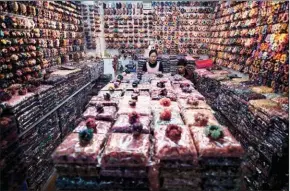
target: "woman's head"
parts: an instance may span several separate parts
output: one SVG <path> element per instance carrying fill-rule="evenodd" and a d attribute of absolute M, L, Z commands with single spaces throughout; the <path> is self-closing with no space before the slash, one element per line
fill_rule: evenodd
<path fill-rule="evenodd" d="M 184 74 L 185 72 L 185 68 L 187 64 L 186 60 L 182 59 L 180 59 L 177 64 L 178 69 L 178 73 L 180 74 Z"/>
<path fill-rule="evenodd" d="M 149 53 L 149 62 L 151 63 L 155 63 L 157 60 L 157 51 L 155 50 L 151 50 Z"/>

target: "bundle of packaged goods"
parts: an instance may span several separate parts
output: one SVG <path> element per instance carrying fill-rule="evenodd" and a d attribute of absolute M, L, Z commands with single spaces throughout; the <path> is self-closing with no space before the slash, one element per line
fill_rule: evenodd
<path fill-rule="evenodd" d="M 234 139 L 226 127 L 221 126 L 215 118 L 211 109 L 206 103 L 203 96 L 193 88 L 193 84 L 180 76 L 143 74 L 142 81 L 132 90 L 105 89 L 91 99 L 87 108 L 83 114 L 83 120 L 56 150 L 52 156 L 58 173 L 57 186 L 60 190 L 74 190 L 78 189 L 91 190 L 160 190 L 174 190 L 178 189 L 187 190 L 224 190 L 237 189 L 239 185 L 241 159 L 243 152 L 241 145 Z M 144 83 L 151 81 L 152 90 L 146 94 L 137 88 Z M 164 94 L 152 97 L 152 92 L 161 92 L 162 89 L 164 93 L 172 91 L 175 96 L 173 100 Z M 127 77 L 119 76 L 110 83 L 126 84 L 121 81 Z M 127 88 L 136 82 L 127 83 Z M 228 175 L 232 178 L 222 178 Z"/>
<path fill-rule="evenodd" d="M 17 190 L 19 189 L 19 187 L 25 179 L 27 167 L 22 157 L 23 152 L 19 144 L 19 139 L 17 126 L 15 117 L 7 110 L 5 104 L 0 104 L 0 124 L 1 132 L 0 130 L 1 146 L 0 150 L 1 154 L 1 179 L 0 190 L 7 190 L 10 188 Z"/>
<path fill-rule="evenodd" d="M 61 142 L 61 136 L 58 118 L 56 112 L 54 112 L 41 122 L 33 128 L 31 129 L 20 138 L 20 145 L 24 152 L 23 158 L 28 166 L 27 175 L 27 182 L 29 189 L 34 190 L 40 190 L 49 177 L 53 171 L 53 164 L 50 156 L 56 148 Z"/>
<path fill-rule="evenodd" d="M 202 92 L 206 92 L 205 95 L 209 99 L 209 103 L 213 104 L 218 111 L 222 113 L 231 124 L 228 128 L 233 134 L 243 145 L 247 151 L 247 156 L 243 170 L 244 170 L 245 178 L 249 189 L 278 189 L 285 185 L 287 172 L 283 170 L 275 171 L 275 168 L 285 163 L 288 159 L 288 127 L 289 122 L 288 113 L 285 106 L 288 102 L 288 97 L 284 97 L 278 94 L 273 94 L 273 89 L 265 86 L 257 86 L 246 78 L 239 78 L 233 75 L 233 78 L 229 79 L 225 78 L 224 72 L 218 76 L 212 77 L 214 73 L 204 70 L 196 70 L 196 81 L 199 81 L 196 87 Z M 216 84 L 214 89 L 209 88 L 212 83 Z M 232 77 L 232 73 L 226 76 Z M 225 80 L 220 81 L 221 78 Z"/>
<path fill-rule="evenodd" d="M 8 108 L 15 116 L 18 122 L 19 126 L 19 131 L 22 132 L 26 130 L 29 126 L 39 119 L 42 115 L 41 105 L 36 96 L 35 93 L 27 93 L 24 95 L 14 95 L 9 101 L 5 102 L 7 106 L 7 110 Z"/>

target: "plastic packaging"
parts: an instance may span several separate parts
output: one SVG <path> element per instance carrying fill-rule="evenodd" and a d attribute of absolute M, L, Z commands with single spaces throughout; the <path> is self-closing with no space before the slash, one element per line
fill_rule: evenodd
<path fill-rule="evenodd" d="M 118 133 L 114 133 L 109 136 L 102 158 L 101 163 L 103 167 L 139 167 L 146 166 L 148 162 L 149 158 L 149 146 L 150 148 L 149 135 L 147 134 L 141 134 L 137 137 L 135 137 L 131 134 Z"/>
<path fill-rule="evenodd" d="M 155 153 L 157 158 L 161 160 L 177 160 L 181 161 L 185 160 L 195 162 L 197 161 L 197 152 L 194 145 L 190 132 L 187 126 L 181 125 L 178 126 L 181 128 L 181 139 L 177 142 L 172 141 L 169 137 L 166 136 L 166 131 L 167 127 L 166 125 L 164 126 L 160 126 L 154 130 L 154 137 L 156 141 L 155 144 Z"/>
<path fill-rule="evenodd" d="M 244 151 L 242 147 L 238 141 L 233 137 L 227 128 L 223 127 L 222 126 L 224 136 L 218 140 L 212 140 L 208 137 L 206 135 L 204 132 L 204 128 L 202 127 L 190 127 L 190 128 L 193 138 L 195 144 L 200 157 L 242 157 L 244 153 Z"/>
<path fill-rule="evenodd" d="M 132 133 L 133 131 L 132 126 L 129 122 L 129 116 L 127 115 L 120 115 L 117 119 L 111 130 L 112 132 L 119 133 Z M 149 132 L 150 134 L 151 117 L 149 116 L 140 116 L 139 120 L 140 122 L 143 126 L 142 133 L 148 134 Z"/>
<path fill-rule="evenodd" d="M 68 164 L 66 163 L 85 164 L 98 164 L 98 160 L 99 153 L 104 142 L 106 136 L 103 134 L 94 134 L 92 141 L 86 146 L 82 146 L 80 145 L 79 138 L 77 133 L 72 133 L 60 144 L 52 155 L 52 156 L 54 163 L 63 163 Z"/>
<path fill-rule="evenodd" d="M 191 126 L 206 126 L 212 124 L 218 125 L 219 123 L 215 117 L 212 110 L 202 109 L 186 109 L 188 110 L 183 110 L 181 113 L 183 118 L 186 125 Z M 206 121 L 201 124 L 200 117 L 202 117 L 206 119 Z"/>

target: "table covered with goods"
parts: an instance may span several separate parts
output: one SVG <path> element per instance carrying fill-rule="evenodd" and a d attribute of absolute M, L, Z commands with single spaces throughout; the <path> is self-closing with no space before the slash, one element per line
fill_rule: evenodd
<path fill-rule="evenodd" d="M 241 173 L 240 169 L 244 154 L 241 144 L 233 137 L 228 128 L 220 124 L 215 117 L 214 112 L 206 102 L 204 97 L 194 88 L 193 83 L 178 75 L 162 74 L 155 75 L 144 74 L 141 79 L 135 74 L 124 74 L 118 76 L 101 90 L 97 96 L 93 96 L 82 116 L 83 120 L 64 140 L 55 151 L 52 156 L 58 176 L 56 185 L 59 190 L 173 190 L 199 190 L 214 191 L 239 190 L 241 185 Z"/>

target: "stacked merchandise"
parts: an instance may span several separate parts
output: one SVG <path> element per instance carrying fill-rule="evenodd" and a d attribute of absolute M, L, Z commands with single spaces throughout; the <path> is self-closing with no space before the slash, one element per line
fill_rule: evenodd
<path fill-rule="evenodd" d="M 28 94 L 24 95 L 13 96 L 13 98 L 6 102 L 7 107 L 10 111 L 16 118 L 18 125 L 19 129 L 19 132 L 22 133 L 41 117 L 43 113 L 42 112 L 40 103 L 37 98 L 35 94 L 36 93 L 26 93 Z"/>
<path fill-rule="evenodd" d="M 209 97 L 210 101 L 227 119 L 231 123 L 230 130 L 233 134 L 243 145 L 247 150 L 247 156 L 243 168 L 248 190 L 269 189 L 280 189 L 285 185 L 288 173 L 287 170 L 281 169 L 278 166 L 286 165 L 289 158 L 288 147 L 288 126 L 289 122 L 287 110 L 285 110 L 285 106 L 288 102 L 288 97 L 282 97 L 277 94 L 273 94 L 274 89 L 264 86 L 256 86 L 245 78 L 232 78 L 231 80 L 217 81 L 220 79 L 225 79 L 225 72 L 221 71 L 219 75 L 213 76 L 213 73 L 205 70 L 195 70 L 198 77 L 197 81 L 201 83 L 197 87 L 208 95 L 216 95 Z M 210 89 L 212 81 L 216 81 L 215 89 Z M 227 75 L 229 78 L 233 75 Z"/>
<path fill-rule="evenodd" d="M 201 190 L 201 182 L 199 170 L 197 163 L 197 152 L 193 143 L 190 132 L 186 126 L 178 126 L 173 124 L 168 126 L 162 126 L 154 129 L 155 145 L 155 152 L 156 156 L 160 161 L 160 190 Z M 175 136 L 171 136 L 170 131 L 174 131 L 177 127 L 182 132 L 178 140 Z"/>
<path fill-rule="evenodd" d="M 21 156 L 25 159 L 25 163 L 28 167 L 27 174 L 27 182 L 29 190 L 41 190 L 43 185 L 44 185 L 49 177 L 53 171 L 53 165 L 52 161 L 50 157 L 52 153 L 61 142 L 61 136 L 59 128 L 59 120 L 56 112 L 54 112 L 34 127 L 29 129 L 25 134 L 20 137 L 20 143 L 21 149 L 25 152 Z"/>
<path fill-rule="evenodd" d="M 149 13 L 143 14 L 143 2 L 107 2 L 103 3 L 104 15 L 104 29 L 106 45 L 107 48 L 121 49 L 124 50 L 133 49 L 137 50 L 138 49 L 140 53 L 148 47 L 149 37 L 149 32 L 151 28 L 153 16 Z"/>
<path fill-rule="evenodd" d="M 53 86 L 49 85 L 41 85 L 37 91 L 35 92 L 39 103 L 40 105 L 41 110 L 43 114 L 45 114 L 52 110 L 56 105 L 57 96 L 56 95 L 56 90 Z"/>
<path fill-rule="evenodd" d="M 249 73 L 251 79 L 257 84 L 271 86 L 275 92 L 288 92 L 288 46 L 288 25 L 289 19 L 288 15 L 289 5 L 289 1 L 265 2 L 224 2 L 216 6 L 216 17 L 214 25 L 211 29 L 212 33 L 212 37 L 210 49 L 211 50 L 210 54 L 218 65 L 228 67 L 245 73 Z"/>
<path fill-rule="evenodd" d="M 211 34 L 208 32 L 209 26 L 211 26 L 213 22 L 213 9 L 214 3 L 210 2 L 191 2 L 187 1 L 169 2 L 152 2 L 152 6 L 154 9 L 154 14 L 153 27 L 154 29 L 153 34 L 155 37 L 155 48 L 159 50 L 160 53 L 177 54 L 182 54 L 186 53 L 191 54 L 203 54 L 207 53 L 207 44 L 209 43 Z"/>
<path fill-rule="evenodd" d="M 232 136 L 226 127 L 220 126 L 211 109 L 206 103 L 203 96 L 193 88 L 193 84 L 189 81 L 178 75 L 163 74 L 162 76 L 153 74 L 144 74 L 141 81 L 136 82 L 136 75 L 127 74 L 123 76 L 120 75 L 90 100 L 87 108 L 83 114 L 83 120 L 55 151 L 53 158 L 59 176 L 57 180 L 57 187 L 61 190 L 155 190 L 174 190 L 178 189 L 187 190 L 221 190 L 238 189 L 240 174 L 241 157 L 243 153 L 241 146 Z M 151 81 L 150 90 L 148 85 Z"/>
<path fill-rule="evenodd" d="M 50 85 L 54 85 L 58 100 L 57 99 L 57 103 L 59 103 L 78 90 L 87 83 L 90 82 L 90 77 L 89 72 L 86 68 L 84 69 L 77 69 L 69 71 L 67 70 L 59 70 L 51 74 L 49 79 L 46 80 L 45 83 Z"/>
<path fill-rule="evenodd" d="M 7 190 L 11 189 L 15 190 L 19 190 L 19 186 L 22 184 L 25 179 L 27 167 L 24 162 L 24 158 L 20 156 L 23 155 L 23 151 L 19 145 L 19 139 L 17 125 L 15 117 L 7 110 L 5 105 L 1 103 L 0 108 L 0 124 L 1 150 L 0 148 L 1 156 L 0 158 L 1 162 L 1 182 L 0 186 L 1 190 Z"/>
<path fill-rule="evenodd" d="M 86 42 L 86 48 L 95 50 L 97 45 L 96 39 L 97 37 L 96 32 L 100 32 L 100 18 L 99 7 L 96 5 L 84 5 L 83 3 L 82 8 L 82 10 L 84 23 L 84 27 Z"/>

